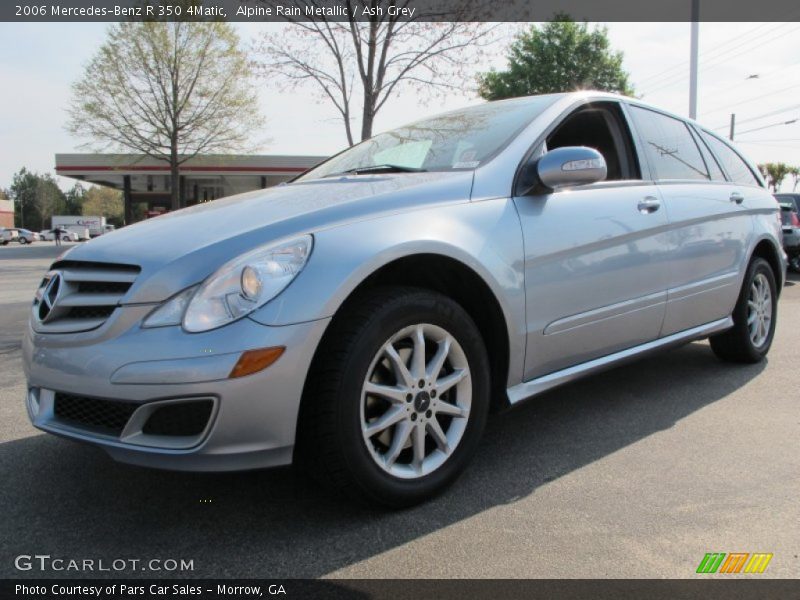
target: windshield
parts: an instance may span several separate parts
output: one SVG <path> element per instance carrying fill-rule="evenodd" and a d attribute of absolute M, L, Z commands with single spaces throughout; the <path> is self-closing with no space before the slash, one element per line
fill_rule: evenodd
<path fill-rule="evenodd" d="M 407 172 L 473 169 L 488 161 L 538 115 L 558 98 L 556 94 L 484 104 L 444 114 L 375 136 L 339 154 L 300 177 L 299 181 L 348 173 L 369 172 Z"/>

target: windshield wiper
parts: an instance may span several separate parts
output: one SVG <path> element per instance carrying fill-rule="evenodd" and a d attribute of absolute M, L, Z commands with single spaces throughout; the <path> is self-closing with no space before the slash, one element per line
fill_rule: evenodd
<path fill-rule="evenodd" d="M 359 167 L 327 175 L 326 177 L 338 176 L 348 174 L 379 173 L 408 173 L 425 172 L 428 170 L 421 168 L 417 168 L 391 164 L 381 164 L 377 165 Z"/>

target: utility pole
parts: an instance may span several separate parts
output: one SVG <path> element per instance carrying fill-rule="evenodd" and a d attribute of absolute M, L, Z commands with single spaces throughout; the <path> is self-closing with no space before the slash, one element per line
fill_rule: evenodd
<path fill-rule="evenodd" d="M 691 0 L 691 33 L 690 56 L 689 118 L 693 119 L 697 118 L 698 71 L 699 37 L 699 0 Z"/>
<path fill-rule="evenodd" d="M 730 116 L 730 121 L 729 138 L 732 142 L 734 140 L 735 128 L 735 122 L 736 116 L 733 112 Z"/>

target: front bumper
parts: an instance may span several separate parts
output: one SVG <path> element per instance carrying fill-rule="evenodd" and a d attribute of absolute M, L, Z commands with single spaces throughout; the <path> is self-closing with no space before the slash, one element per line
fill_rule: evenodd
<path fill-rule="evenodd" d="M 116 460 L 149 467 L 195 471 L 241 470 L 283 465 L 291 462 L 300 402 L 308 368 L 329 319 L 278 327 L 265 326 L 247 318 L 210 332 L 189 335 L 177 327 L 142 329 L 137 325 L 153 306 L 130 306 L 117 309 L 117 314 L 97 330 L 78 334 L 38 334 L 29 325 L 23 341 L 23 363 L 28 384 L 26 404 L 33 425 L 47 432 L 101 446 Z M 52 406 L 55 393 L 139 405 L 122 432 L 100 431 L 60 417 Z M 214 404 L 206 427 L 192 437 L 142 435 L 141 425 L 156 406 L 206 399 Z M 287 349 L 277 361 L 263 371 L 231 380 L 227 376 L 243 351 L 281 345 Z"/>

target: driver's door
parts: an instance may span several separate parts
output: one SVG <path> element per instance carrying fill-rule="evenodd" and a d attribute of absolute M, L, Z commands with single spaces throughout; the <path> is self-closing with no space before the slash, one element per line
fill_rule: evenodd
<path fill-rule="evenodd" d="M 574 131 L 593 131 L 583 144 L 572 134 L 568 144 L 595 147 L 603 154 L 608 165 L 617 165 L 608 174 L 615 179 L 562 191 L 519 196 L 514 199 L 522 224 L 525 252 L 527 343 L 524 379 L 528 380 L 656 339 L 664 317 L 669 269 L 666 263 L 670 247 L 666 232 L 668 219 L 657 187 L 650 181 L 642 180 L 627 124 L 619 106 L 609 108 L 614 119 L 605 119 L 615 144 L 596 137 L 605 135 L 601 127 L 581 126 Z M 557 142 L 558 138 L 552 136 L 547 140 Z"/>

